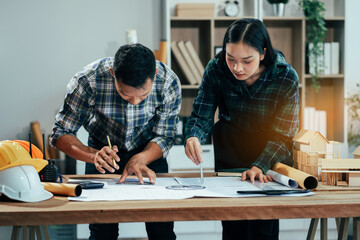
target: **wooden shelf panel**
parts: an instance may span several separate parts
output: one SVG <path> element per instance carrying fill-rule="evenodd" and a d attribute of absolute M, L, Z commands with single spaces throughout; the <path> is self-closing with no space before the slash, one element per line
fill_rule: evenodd
<path fill-rule="evenodd" d="M 318 110 L 325 110 L 327 114 L 327 139 L 342 142 L 344 141 L 344 106 L 345 102 L 344 97 L 344 79 L 330 78 L 323 78 L 319 80 L 321 86 L 318 92 L 315 91 L 311 84 L 311 79 L 307 79 L 306 84 L 306 91 L 305 95 L 306 99 L 306 107 L 314 107 Z"/>
<path fill-rule="evenodd" d="M 190 21 L 188 20 L 195 21 L 211 20 L 218 21 L 235 21 L 239 19 L 241 19 L 238 17 L 229 17 L 225 16 L 213 17 L 186 17 L 172 16 L 171 19 L 171 21 Z M 243 16 L 243 17 L 240 18 L 254 18 L 253 16 Z"/>
<path fill-rule="evenodd" d="M 318 77 L 319 79 L 326 78 L 338 79 L 342 79 L 344 78 L 344 74 L 337 74 L 335 75 L 318 75 Z M 312 75 L 309 74 L 305 74 L 305 78 L 308 78 L 306 79 L 312 78 Z"/>
<path fill-rule="evenodd" d="M 184 90 L 183 86 L 187 86 L 185 85 L 182 86 L 183 91 L 182 92 L 182 103 L 181 107 L 180 116 L 190 116 L 190 115 L 192 111 L 192 106 L 195 99 L 197 95 L 198 91 L 198 85 L 197 88 L 185 88 Z M 195 85 L 194 87 L 196 87 Z"/>
<path fill-rule="evenodd" d="M 217 46 L 222 46 L 223 44 L 223 40 L 225 33 L 227 29 L 234 21 L 235 20 L 231 20 L 225 19 L 227 20 L 215 21 L 214 24 L 214 47 Z"/>
<path fill-rule="evenodd" d="M 193 21 L 188 19 L 181 21 L 171 21 L 171 41 L 191 41 L 191 42 L 199 56 L 203 66 L 206 66 L 211 57 L 211 42 L 208 40 L 211 39 L 211 20 L 205 20 Z M 187 83 L 186 79 L 174 56 L 171 56 L 171 67 L 178 76 L 180 80 L 183 84 Z"/>
<path fill-rule="evenodd" d="M 194 89 L 198 89 L 199 87 L 199 85 L 190 85 L 184 84 L 180 86 L 182 87 L 180 88 L 185 89 L 191 89 L 189 90 Z"/>
<path fill-rule="evenodd" d="M 300 80 L 304 71 L 305 48 L 304 41 L 305 41 L 304 22 L 301 18 L 293 18 L 293 20 L 287 21 L 279 21 L 278 22 L 279 18 L 270 18 L 264 19 L 264 23 L 268 30 L 274 48 L 281 50 L 284 54 L 288 62 L 292 65 L 299 75 Z"/>
<path fill-rule="evenodd" d="M 279 21 L 283 22 L 288 21 L 302 21 L 306 18 L 302 17 L 284 17 L 268 16 L 264 16 L 263 19 L 263 21 Z"/>

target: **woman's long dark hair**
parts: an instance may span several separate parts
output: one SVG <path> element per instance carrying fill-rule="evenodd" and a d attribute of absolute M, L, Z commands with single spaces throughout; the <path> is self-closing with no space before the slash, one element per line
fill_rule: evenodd
<path fill-rule="evenodd" d="M 264 59 L 260 63 L 267 67 L 274 64 L 276 56 L 276 52 L 273 48 L 271 42 L 270 37 L 266 28 L 263 22 L 257 19 L 250 19 L 241 19 L 234 22 L 229 26 L 226 32 L 224 37 L 222 50 L 216 56 L 220 61 L 223 66 L 227 68 L 225 60 L 226 54 L 226 45 L 229 43 L 237 43 L 241 42 L 247 45 L 256 49 L 260 54 L 264 54 L 264 48 L 266 48 L 266 53 Z"/>

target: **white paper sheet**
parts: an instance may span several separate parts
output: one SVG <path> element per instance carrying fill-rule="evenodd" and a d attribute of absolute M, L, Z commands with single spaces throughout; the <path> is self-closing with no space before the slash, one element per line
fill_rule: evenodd
<path fill-rule="evenodd" d="M 293 188 L 298 188 L 298 184 L 295 180 L 284 175 L 283 175 L 271 170 L 268 170 L 266 174 L 266 175 L 270 176 L 273 180 L 286 186 Z"/>
<path fill-rule="evenodd" d="M 257 180 L 254 185 L 248 181 L 242 181 L 240 177 L 205 177 L 203 186 L 207 188 L 200 190 L 172 190 L 166 189 L 166 186 L 181 184 L 186 185 L 199 185 L 199 178 L 157 178 L 155 185 L 148 185 L 134 184 L 137 180 L 131 180 L 131 183 L 119 184 L 117 183 L 118 179 L 94 179 L 91 181 L 104 182 L 104 188 L 92 189 L 83 189 L 81 196 L 77 197 L 69 197 L 68 200 L 81 201 L 107 201 L 130 200 L 150 200 L 183 199 L 195 197 L 240 197 L 265 196 L 261 194 L 237 194 L 237 191 L 242 190 L 261 190 L 262 188 L 271 189 L 291 189 L 276 182 L 265 183 L 260 184 Z M 314 194 L 312 193 L 308 194 L 291 194 L 291 196 L 304 196 Z M 144 177 L 144 181 L 148 181 L 148 179 Z"/>

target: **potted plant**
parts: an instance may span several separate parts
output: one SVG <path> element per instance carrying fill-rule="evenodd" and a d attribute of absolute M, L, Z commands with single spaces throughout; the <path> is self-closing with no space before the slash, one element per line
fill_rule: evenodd
<path fill-rule="evenodd" d="M 319 63 L 316 59 L 323 54 L 323 42 L 326 35 L 327 27 L 326 29 L 324 17 L 325 7 L 324 2 L 316 0 L 299 0 L 299 5 L 302 9 L 307 22 L 306 27 L 306 38 L 308 49 L 307 55 L 309 59 L 309 68 L 314 70 L 310 73 L 312 76 L 312 85 L 317 92 L 320 87 L 318 80 L 318 75 L 321 74 Z M 316 60 L 314 61 L 310 61 L 310 57 Z"/>
<path fill-rule="evenodd" d="M 269 4 L 270 3 L 272 5 L 273 11 L 274 16 L 284 16 L 285 4 L 289 3 L 288 2 L 288 0 L 267 0 Z"/>

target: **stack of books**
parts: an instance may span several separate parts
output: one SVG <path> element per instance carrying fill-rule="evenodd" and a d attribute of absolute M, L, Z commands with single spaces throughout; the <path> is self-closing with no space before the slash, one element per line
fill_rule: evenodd
<path fill-rule="evenodd" d="M 192 41 L 173 41 L 171 44 L 171 50 L 183 73 L 189 85 L 200 85 L 204 71 L 204 67 L 198 55 L 191 42 Z"/>
<path fill-rule="evenodd" d="M 327 135 L 327 116 L 326 111 L 318 110 L 317 110 L 313 107 L 305 107 L 304 110 L 304 124 L 303 129 L 319 131 L 325 138 Z"/>
<path fill-rule="evenodd" d="M 339 74 L 339 69 L 340 49 L 339 42 L 324 42 L 319 45 L 319 50 L 320 48 L 321 54 L 318 56 L 310 55 L 308 60 L 309 66 L 309 73 L 311 74 L 315 74 L 315 66 L 317 62 L 318 72 L 318 74 L 325 75 L 334 75 Z M 309 44 L 309 50 L 313 49 L 313 44 Z"/>

